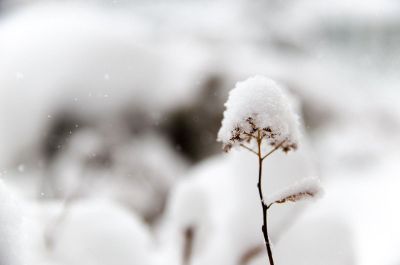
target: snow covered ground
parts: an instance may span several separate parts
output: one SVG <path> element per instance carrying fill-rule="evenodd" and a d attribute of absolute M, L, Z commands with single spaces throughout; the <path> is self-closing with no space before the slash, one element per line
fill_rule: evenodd
<path fill-rule="evenodd" d="M 395 1 L 319 1 L 315 0 L 287 1 L 138 1 L 46 1 L 2 0 L 0 4 L 0 195 L 0 264 L 89 265 L 143 265 L 268 264 L 261 231 L 261 212 L 257 189 L 257 159 L 245 149 L 225 154 L 216 140 L 222 118 L 223 104 L 236 82 L 258 74 L 274 78 L 296 97 L 304 131 L 297 152 L 276 153 L 265 161 L 264 188 L 266 194 L 272 194 L 306 177 L 320 177 L 325 196 L 317 200 L 275 206 L 270 210 L 271 236 L 276 264 L 373 265 L 400 265 L 400 227 L 399 193 L 400 151 L 400 77 L 398 73 L 400 65 L 400 5 Z"/>

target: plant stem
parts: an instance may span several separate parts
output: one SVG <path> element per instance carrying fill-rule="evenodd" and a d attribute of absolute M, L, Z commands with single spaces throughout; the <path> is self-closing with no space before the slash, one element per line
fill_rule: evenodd
<path fill-rule="evenodd" d="M 260 136 L 260 132 L 258 132 L 257 142 L 258 146 L 258 158 L 259 166 L 258 183 L 257 185 L 261 202 L 263 213 L 263 221 L 262 230 L 268 254 L 269 261 L 270 265 L 274 265 L 274 261 L 273 259 L 271 247 L 268 234 L 267 217 L 267 212 L 269 207 L 267 205 L 264 200 L 262 189 L 262 171 L 263 159 L 266 158 L 262 156 L 261 149 L 262 137 Z"/>
<path fill-rule="evenodd" d="M 240 146 L 255 154 L 257 155 L 259 154 L 247 146 L 243 144 L 240 144 Z"/>
<path fill-rule="evenodd" d="M 285 140 L 281 142 L 269 152 L 265 155 L 263 157 L 262 155 L 262 160 L 263 160 L 267 157 L 273 153 L 283 145 L 284 142 L 285 144 Z M 261 157 L 261 152 L 260 155 Z"/>

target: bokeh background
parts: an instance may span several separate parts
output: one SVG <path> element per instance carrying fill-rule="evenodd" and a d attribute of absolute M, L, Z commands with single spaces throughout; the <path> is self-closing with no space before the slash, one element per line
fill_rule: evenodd
<path fill-rule="evenodd" d="M 0 264 L 89 265 L 266 265 L 267 261 L 261 230 L 261 213 L 256 186 L 258 160 L 245 150 L 224 154 L 216 138 L 228 93 L 236 82 L 257 74 L 269 76 L 282 84 L 298 99 L 297 110 L 302 117 L 303 135 L 299 150 L 288 155 L 277 153 L 265 162 L 264 189 L 268 194 L 309 176 L 320 176 L 325 193 L 322 199 L 275 207 L 271 211 L 271 234 L 276 265 L 400 265 L 400 175 L 400 2 L 392 0 L 340 0 L 336 1 L 300 0 L 178 0 L 160 1 L 130 0 L 56 1 L 0 0 L 0 176 L 4 184 L 0 191 Z"/>

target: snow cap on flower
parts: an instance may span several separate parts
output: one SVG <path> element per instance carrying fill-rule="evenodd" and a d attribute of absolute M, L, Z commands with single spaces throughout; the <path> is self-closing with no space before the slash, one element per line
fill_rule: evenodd
<path fill-rule="evenodd" d="M 258 134 L 266 140 L 268 144 L 275 146 L 279 145 L 286 152 L 297 148 L 299 135 L 299 120 L 298 116 L 294 111 L 286 91 L 274 81 L 264 76 L 255 76 L 236 84 L 235 88 L 230 91 L 228 100 L 225 104 L 226 109 L 218 135 L 218 141 L 223 143 L 225 151 L 229 151 L 231 147 L 239 145 L 244 142 L 250 142 L 257 138 Z"/>

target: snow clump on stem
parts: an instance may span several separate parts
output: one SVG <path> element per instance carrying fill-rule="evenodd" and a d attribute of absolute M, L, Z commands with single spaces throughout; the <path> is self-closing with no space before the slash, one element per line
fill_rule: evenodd
<path fill-rule="evenodd" d="M 307 199 L 317 198 L 321 196 L 323 192 L 321 187 L 319 178 L 309 177 L 311 178 L 306 178 L 274 194 L 267 198 L 267 204 L 269 205 L 275 203 L 279 203 L 294 202 L 302 200 Z"/>
<path fill-rule="evenodd" d="M 299 117 L 293 110 L 290 100 L 283 88 L 279 86 L 276 82 L 266 77 L 260 76 L 255 76 L 236 84 L 235 88 L 230 91 L 228 100 L 225 104 L 226 109 L 218 135 L 218 141 L 223 143 L 225 151 L 229 151 L 232 147 L 251 142 L 259 137 L 266 140 L 266 142 L 272 146 L 279 147 L 286 152 L 297 148 L 299 135 Z"/>

